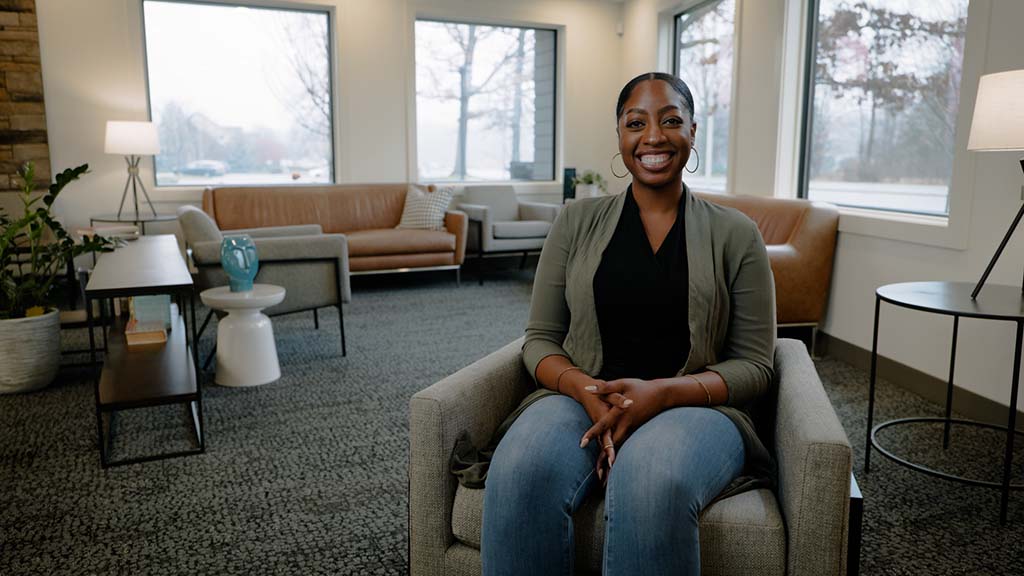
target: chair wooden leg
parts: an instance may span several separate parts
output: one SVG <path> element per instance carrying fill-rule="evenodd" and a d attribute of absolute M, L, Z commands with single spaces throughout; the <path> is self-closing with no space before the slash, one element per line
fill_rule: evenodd
<path fill-rule="evenodd" d="M 345 332 L 344 325 L 343 309 L 342 304 L 339 303 L 337 307 L 338 308 L 341 343 L 342 351 L 342 355 L 347 356 Z"/>
<path fill-rule="evenodd" d="M 520 258 L 519 270 L 523 270 L 525 267 L 527 261 L 528 253 L 529 252 L 523 252 L 521 259 Z"/>
<path fill-rule="evenodd" d="M 456 282 L 457 288 L 461 287 L 461 270 L 462 269 L 458 268 L 455 270 L 456 276 Z"/>
<path fill-rule="evenodd" d="M 319 326 L 318 309 L 314 308 L 313 310 L 313 314 L 315 327 L 316 330 L 319 330 L 320 324 Z"/>

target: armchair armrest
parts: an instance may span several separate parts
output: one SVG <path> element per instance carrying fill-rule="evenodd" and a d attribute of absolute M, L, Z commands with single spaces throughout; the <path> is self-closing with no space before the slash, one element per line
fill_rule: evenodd
<path fill-rule="evenodd" d="M 448 210 L 445 214 L 444 223 L 446 230 L 450 233 L 454 234 L 456 238 L 455 255 L 455 264 L 460 265 L 464 262 L 466 250 L 468 231 L 468 218 L 466 213 L 458 210 Z"/>
<path fill-rule="evenodd" d="M 791 576 L 838 575 L 845 573 L 846 561 L 852 453 L 848 439 L 822 386 L 819 377 L 803 344 L 797 340 L 780 339 L 776 348 L 775 369 L 778 398 L 775 426 L 775 449 L 779 473 L 779 499 L 786 525 L 788 545 L 787 574 Z"/>
<path fill-rule="evenodd" d="M 308 225 L 296 225 L 254 228 L 227 230 L 221 232 L 226 235 L 235 234 L 247 234 L 253 238 L 263 238 L 278 237 L 319 235 L 323 233 L 321 226 L 317 224 L 310 224 Z"/>
<path fill-rule="evenodd" d="M 484 222 L 489 222 L 490 218 L 489 207 L 485 205 L 463 203 L 458 205 L 458 210 L 459 210 L 467 214 L 468 218 L 475 221 Z"/>
<path fill-rule="evenodd" d="M 535 388 L 523 365 L 521 352 L 522 342 L 521 338 L 414 395 L 410 403 L 410 445 L 409 468 L 410 496 L 409 514 L 410 546 L 410 573 L 414 576 L 443 573 L 444 552 L 453 542 L 452 515 L 457 479 L 449 472 L 449 460 L 460 432 L 467 431 L 476 446 L 485 445 L 498 427 L 525 396 Z"/>
<path fill-rule="evenodd" d="M 537 220 L 553 222 L 560 212 L 561 205 L 533 202 L 519 201 L 519 214 L 520 220 Z"/>
<path fill-rule="evenodd" d="M 338 279 L 342 302 L 351 301 L 351 295 L 347 238 L 342 234 L 318 234 L 320 235 L 253 238 L 259 258 L 261 268 L 276 263 L 289 262 L 293 263 L 314 260 L 336 260 Z M 196 242 L 192 247 L 192 260 L 198 268 L 209 267 L 220 268 L 220 242 L 214 241 Z"/>

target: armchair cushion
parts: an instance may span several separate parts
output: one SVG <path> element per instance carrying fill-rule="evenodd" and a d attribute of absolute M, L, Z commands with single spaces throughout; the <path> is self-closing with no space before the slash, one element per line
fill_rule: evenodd
<path fill-rule="evenodd" d="M 494 222 L 492 229 L 494 238 L 545 238 L 551 227 L 551 223 L 546 221 L 528 220 L 522 221 Z"/>
<path fill-rule="evenodd" d="M 715 502 L 701 513 L 700 524 L 702 575 L 758 574 L 768 576 L 785 574 L 786 558 L 786 531 L 776 498 L 770 489 L 759 489 L 746 492 Z M 601 569 L 605 529 L 603 496 L 595 491 L 586 500 L 574 516 L 575 539 L 577 550 L 577 566 L 584 571 L 600 573 Z M 484 490 L 459 486 L 455 495 L 452 516 L 452 531 L 456 540 L 474 549 L 480 549 Z M 736 549 L 744 549 L 744 554 L 735 554 Z"/>
<path fill-rule="evenodd" d="M 541 220 L 549 222 L 553 222 L 557 216 L 561 209 L 561 205 L 523 201 L 519 201 L 519 220 Z"/>
<path fill-rule="evenodd" d="M 467 186 L 464 191 L 463 201 L 468 204 L 488 206 L 491 217 L 495 221 L 514 221 L 519 219 L 519 202 L 514 187 L 506 185 Z"/>

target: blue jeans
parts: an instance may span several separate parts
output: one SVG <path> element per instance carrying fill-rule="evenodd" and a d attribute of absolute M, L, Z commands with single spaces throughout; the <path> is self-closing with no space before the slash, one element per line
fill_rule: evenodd
<path fill-rule="evenodd" d="M 617 452 L 605 492 L 605 539 L 603 575 L 698 575 L 700 571 L 698 520 L 701 509 L 743 470 L 744 454 L 742 439 L 734 424 L 722 413 L 707 408 L 687 407 L 666 410 L 637 429 Z M 498 445 L 489 469 L 484 500 L 481 552 L 484 575 L 574 575 L 575 546 L 572 516 L 592 488 L 601 489 L 594 469 L 600 442 L 592 441 L 584 450 L 579 447 L 580 438 L 592 424 L 583 407 L 568 396 L 550 396 L 536 402 L 517 419 Z"/>

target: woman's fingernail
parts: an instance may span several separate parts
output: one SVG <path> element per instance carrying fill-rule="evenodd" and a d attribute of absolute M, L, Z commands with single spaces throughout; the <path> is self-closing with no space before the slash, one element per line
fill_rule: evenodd
<path fill-rule="evenodd" d="M 589 439 L 588 437 L 584 437 L 581 441 L 580 444 L 580 448 L 585 448 L 585 446 L 589 443 Z"/>
<path fill-rule="evenodd" d="M 623 402 L 623 406 L 626 407 L 627 407 L 633 404 L 633 400 L 631 399 L 627 399 Z"/>
<path fill-rule="evenodd" d="M 615 458 L 615 454 L 613 450 L 608 459 L 609 464 L 609 468 L 610 467 L 614 465 Z"/>
<path fill-rule="evenodd" d="M 593 392 L 597 391 L 597 386 L 593 385 L 589 385 L 585 387 L 585 389 L 586 391 Z"/>

